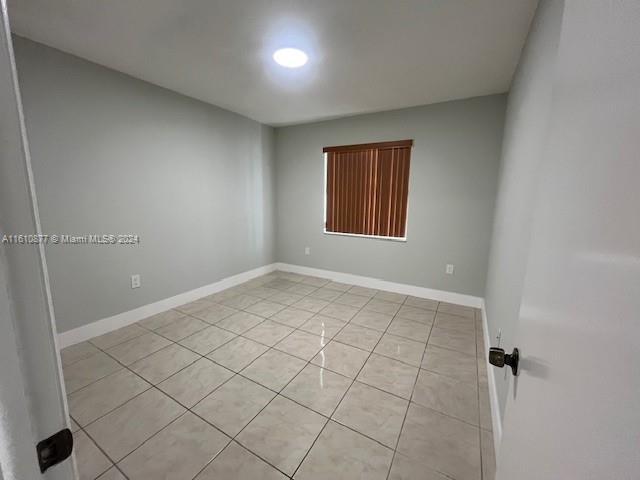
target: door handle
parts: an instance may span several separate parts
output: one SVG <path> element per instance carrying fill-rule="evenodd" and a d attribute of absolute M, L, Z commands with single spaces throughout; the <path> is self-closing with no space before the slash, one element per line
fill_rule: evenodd
<path fill-rule="evenodd" d="M 514 376 L 518 374 L 519 354 L 518 348 L 514 348 L 511 354 L 506 354 L 503 348 L 491 347 L 489 353 L 489 363 L 497 367 L 502 368 L 506 365 L 510 366 Z"/>

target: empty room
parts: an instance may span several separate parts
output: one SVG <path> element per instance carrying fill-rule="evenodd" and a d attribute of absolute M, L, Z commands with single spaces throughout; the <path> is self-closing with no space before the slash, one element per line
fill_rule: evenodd
<path fill-rule="evenodd" d="M 0 0 L 0 238 L 0 480 L 604 480 L 637 480 L 640 469 L 640 321 L 640 3 L 636 0 Z"/>

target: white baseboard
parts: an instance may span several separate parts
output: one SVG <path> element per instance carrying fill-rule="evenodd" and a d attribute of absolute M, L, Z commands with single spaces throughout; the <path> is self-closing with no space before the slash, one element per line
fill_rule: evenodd
<path fill-rule="evenodd" d="M 248 281 L 254 278 L 270 273 L 276 269 L 276 264 L 269 264 L 225 278 L 217 282 L 186 292 L 109 317 L 91 323 L 62 333 L 58 333 L 58 342 L 59 348 L 63 348 L 134 323 L 150 316 L 170 309 Z"/>
<path fill-rule="evenodd" d="M 374 278 L 283 263 L 274 263 L 235 275 L 216 282 L 184 293 L 111 316 L 65 332 L 59 333 L 57 338 L 59 347 L 63 348 L 134 323 L 143 319 L 197 299 L 224 290 L 275 270 L 279 270 L 308 275 L 328 278 L 334 281 L 383 290 L 462 305 L 479 308 L 484 304 L 482 298 L 468 295 L 391 282 Z"/>
<path fill-rule="evenodd" d="M 495 457 L 498 458 L 499 448 L 501 443 L 502 433 L 502 423 L 499 408 L 495 376 L 495 369 L 488 361 L 488 353 L 485 357 L 485 361 L 487 365 L 488 386 L 491 410 Z M 482 301 L 481 311 L 482 315 L 482 321 L 485 352 L 488 352 L 491 345 L 489 334 L 487 315 L 484 301 Z"/>
<path fill-rule="evenodd" d="M 344 283 L 382 290 L 424 298 L 478 308 L 482 306 L 483 302 L 482 298 L 464 294 L 433 289 L 406 284 L 391 282 L 380 279 L 308 267 L 284 263 L 276 263 L 276 269 L 284 271 L 306 275 L 328 278 L 334 281 Z"/>

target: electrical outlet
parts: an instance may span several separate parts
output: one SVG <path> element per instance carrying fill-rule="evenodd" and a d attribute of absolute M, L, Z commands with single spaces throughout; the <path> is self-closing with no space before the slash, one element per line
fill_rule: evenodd
<path fill-rule="evenodd" d="M 496 337 L 497 343 L 497 347 L 499 347 L 501 346 L 502 330 L 503 329 L 499 328 Z"/>
<path fill-rule="evenodd" d="M 139 288 L 141 285 L 141 279 L 140 274 L 133 274 L 135 275 L 131 275 L 131 287 L 132 289 Z"/>
<path fill-rule="evenodd" d="M 447 264 L 446 267 L 446 271 L 445 269 L 446 274 L 453 275 L 454 273 L 455 266 L 452 264 Z"/>
<path fill-rule="evenodd" d="M 305 255 L 310 255 L 311 253 L 311 247 L 307 246 L 305 248 Z"/>

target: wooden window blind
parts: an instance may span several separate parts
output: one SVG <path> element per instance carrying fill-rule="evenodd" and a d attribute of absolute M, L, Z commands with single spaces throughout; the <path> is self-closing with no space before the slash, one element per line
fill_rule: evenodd
<path fill-rule="evenodd" d="M 401 238 L 406 237 L 406 226 L 410 157 L 413 140 L 329 147 L 322 149 L 326 156 L 326 231 L 330 232 Z"/>

